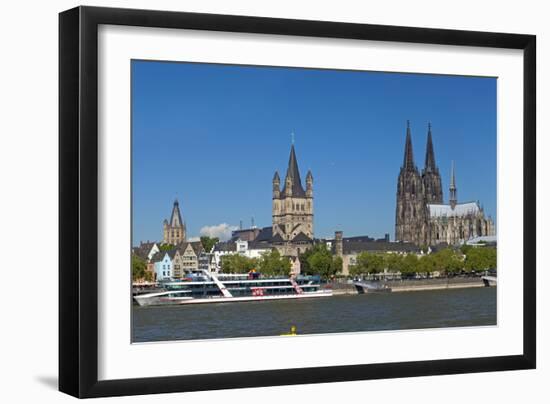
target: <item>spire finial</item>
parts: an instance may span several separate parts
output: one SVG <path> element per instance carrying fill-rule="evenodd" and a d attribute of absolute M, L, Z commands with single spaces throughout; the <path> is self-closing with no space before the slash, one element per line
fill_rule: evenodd
<path fill-rule="evenodd" d="M 294 145 L 295 141 L 295 135 L 293 131 L 291 133 L 291 144 Z"/>
<path fill-rule="evenodd" d="M 410 129 L 410 122 L 407 118 L 407 122 L 406 120 L 407 124 L 407 129 Z"/>
<path fill-rule="evenodd" d="M 456 187 L 455 180 L 455 169 L 454 160 L 452 160 L 451 165 L 451 187 L 454 188 Z"/>
<path fill-rule="evenodd" d="M 456 206 L 457 202 L 457 192 L 455 178 L 455 173 L 454 160 L 452 160 L 451 169 L 451 180 L 449 189 L 450 193 L 450 198 L 449 198 L 452 209 Z"/>
<path fill-rule="evenodd" d="M 428 121 L 428 128 L 430 132 L 432 127 L 432 126 L 430 121 Z"/>

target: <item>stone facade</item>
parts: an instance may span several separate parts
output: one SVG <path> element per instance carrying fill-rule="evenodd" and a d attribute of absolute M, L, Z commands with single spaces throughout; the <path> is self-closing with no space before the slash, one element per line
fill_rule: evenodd
<path fill-rule="evenodd" d="M 313 204 L 313 176 L 309 170 L 306 177 L 306 190 L 303 189 L 294 146 L 292 144 L 284 185 L 282 191 L 279 173 L 275 172 L 272 182 L 273 187 L 272 208 L 272 242 L 282 255 L 289 256 L 297 256 L 311 246 L 314 237 L 313 218 L 314 213 Z"/>
<path fill-rule="evenodd" d="M 174 200 L 173 208 L 170 221 L 164 220 L 163 225 L 163 242 L 166 244 L 170 244 L 175 245 L 182 242 L 186 241 L 186 227 L 184 222 L 179 208 L 179 204 L 178 200 Z"/>
<path fill-rule="evenodd" d="M 426 152 L 425 165 L 421 175 L 414 162 L 410 125 L 407 121 L 404 160 L 398 178 L 397 185 L 395 227 L 395 241 L 411 242 L 420 245 L 433 245 L 444 243 L 455 245 L 463 243 L 469 239 L 481 236 L 491 236 L 495 234 L 494 223 L 490 217 L 486 218 L 483 209 L 478 202 L 458 203 L 454 167 L 453 163 L 449 192 L 450 198 L 448 205 L 443 202 L 442 184 L 439 170 L 436 164 L 432 136 L 431 126 L 429 125 Z"/>

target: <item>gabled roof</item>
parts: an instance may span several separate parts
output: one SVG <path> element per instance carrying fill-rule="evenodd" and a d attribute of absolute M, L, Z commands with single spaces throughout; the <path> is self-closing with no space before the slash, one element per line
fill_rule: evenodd
<path fill-rule="evenodd" d="M 156 243 L 154 242 L 149 242 L 143 243 L 143 242 L 137 247 L 133 247 L 132 250 L 133 253 L 143 259 L 146 260 L 148 259 L 148 256 L 151 251 L 153 247 Z"/>
<path fill-rule="evenodd" d="M 195 241 L 197 242 L 190 242 L 192 248 L 197 256 L 202 252 L 204 251 L 204 248 L 201 242 L 199 241 Z"/>
<path fill-rule="evenodd" d="M 179 250 L 175 248 L 167 251 L 166 251 L 168 254 L 171 260 L 173 260 L 175 256 L 178 251 Z"/>
<path fill-rule="evenodd" d="M 280 243 L 284 242 L 284 240 L 278 232 L 276 235 L 272 237 L 271 241 L 274 243 Z"/>
<path fill-rule="evenodd" d="M 162 251 L 155 253 L 151 260 L 151 262 L 158 262 L 162 261 L 167 253 L 166 251 Z M 168 255 L 170 256 L 169 253 Z"/>
<path fill-rule="evenodd" d="M 292 242 L 308 242 L 312 241 L 312 239 L 302 232 L 301 232 L 295 236 L 292 240 Z"/>

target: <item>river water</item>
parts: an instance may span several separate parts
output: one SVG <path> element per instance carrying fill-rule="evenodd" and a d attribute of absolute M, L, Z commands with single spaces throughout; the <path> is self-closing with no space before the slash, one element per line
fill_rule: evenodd
<path fill-rule="evenodd" d="M 298 334 L 312 334 L 384 330 L 393 330 L 469 326 L 496 325 L 496 287 L 484 288 L 473 288 L 358 295 L 349 295 L 310 299 L 251 302 L 220 303 L 195 305 L 143 307 L 133 306 L 133 342 L 264 336 L 274 336 L 288 332 L 292 325 L 296 325 Z"/>

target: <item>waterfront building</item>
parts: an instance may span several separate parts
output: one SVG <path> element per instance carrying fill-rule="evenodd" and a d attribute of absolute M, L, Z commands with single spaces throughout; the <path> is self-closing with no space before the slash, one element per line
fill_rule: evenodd
<path fill-rule="evenodd" d="M 185 277 L 184 266 L 184 261 L 179 249 L 175 249 L 168 252 L 172 262 L 172 278 L 177 279 L 181 279 Z"/>
<path fill-rule="evenodd" d="M 172 261 L 168 252 L 161 251 L 161 252 L 156 253 L 152 260 L 153 261 L 156 275 L 156 281 L 169 280 L 172 278 Z"/>
<path fill-rule="evenodd" d="M 461 244 L 472 238 L 483 236 L 492 236 L 496 233 L 492 217 L 487 217 L 478 201 L 474 201 L 459 203 L 457 197 L 457 189 L 455 177 L 454 164 L 451 169 L 451 181 L 449 189 L 449 203 L 444 203 L 443 198 L 441 176 L 436 162 L 433 144 L 431 126 L 429 124 L 424 169 L 420 172 L 415 164 L 414 159 L 410 126 L 407 122 L 404 157 L 397 181 L 397 197 L 395 219 L 395 241 L 409 242 L 421 245 L 436 245 L 442 243 L 452 245 Z"/>
<path fill-rule="evenodd" d="M 188 273 L 197 272 L 200 270 L 199 265 L 199 257 L 202 252 L 205 252 L 201 242 L 197 241 L 198 242 L 182 242 L 177 244 L 175 248 L 179 251 L 181 255 L 182 269 L 182 276 Z"/>
<path fill-rule="evenodd" d="M 343 231 L 336 231 L 334 239 L 325 241 L 327 246 L 333 254 L 342 258 L 342 275 L 349 275 L 349 266 L 357 264 L 357 257 L 360 253 L 365 252 L 381 254 L 383 253 L 406 254 L 414 254 L 419 255 L 422 253 L 420 248 L 416 244 L 405 242 L 389 242 L 389 235 L 381 239 L 375 239 L 368 236 L 343 237 Z"/>
<path fill-rule="evenodd" d="M 186 227 L 181 214 L 177 198 L 174 202 L 171 216 L 170 221 L 164 219 L 163 226 L 163 242 L 166 244 L 170 244 L 175 245 L 182 242 L 186 241 Z"/>
<path fill-rule="evenodd" d="M 294 144 L 291 147 L 288 166 L 282 189 L 278 172 L 275 172 L 272 182 L 272 243 L 280 252 L 284 256 L 297 256 L 311 246 L 314 238 L 313 217 L 313 175 L 309 170 L 306 177 L 306 189 L 303 189 Z"/>
<path fill-rule="evenodd" d="M 158 252 L 160 252 L 160 248 L 156 242 L 146 241 L 148 242 L 140 242 L 140 245 L 138 247 L 134 247 L 132 250 L 133 253 L 147 262 L 151 260 L 154 255 Z"/>

